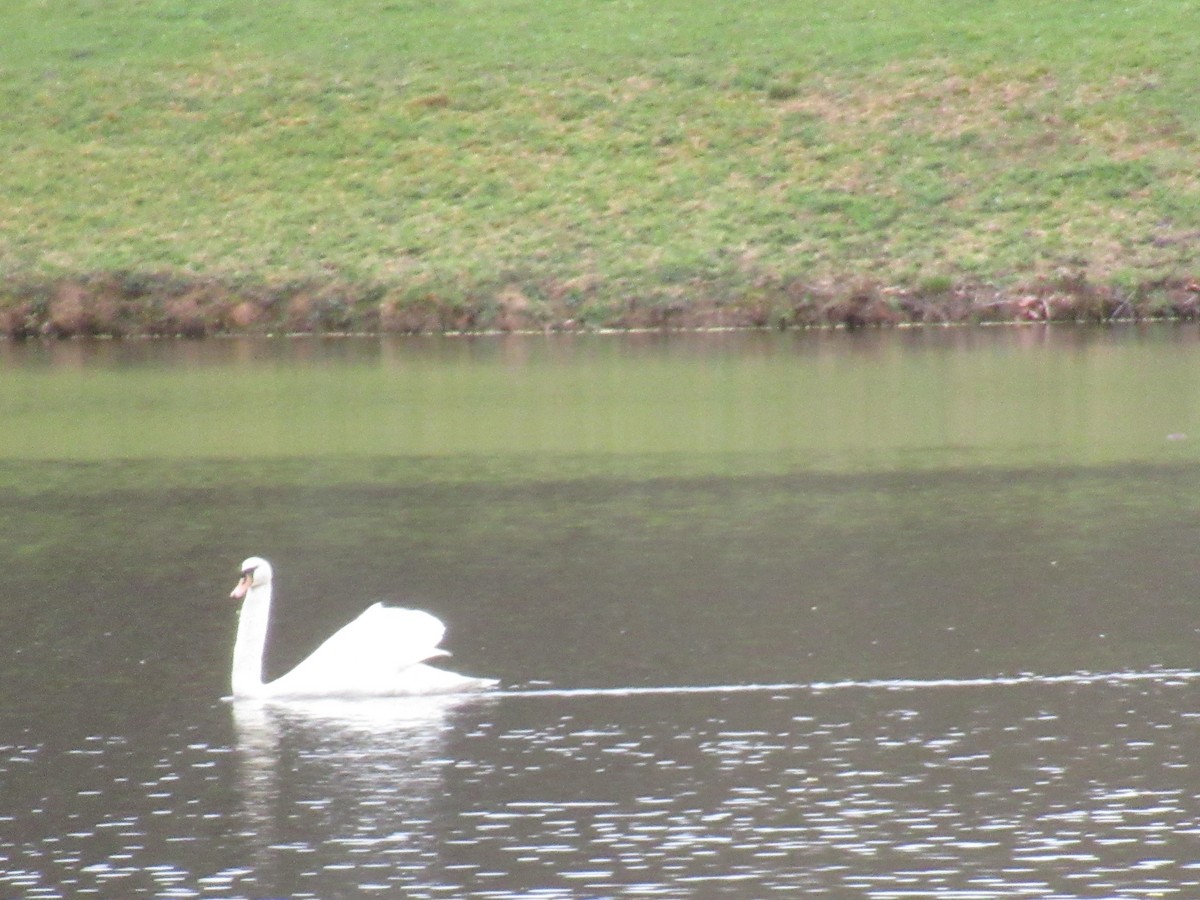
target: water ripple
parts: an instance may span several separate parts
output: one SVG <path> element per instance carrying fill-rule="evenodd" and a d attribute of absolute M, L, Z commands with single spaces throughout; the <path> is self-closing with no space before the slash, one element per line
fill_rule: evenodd
<path fill-rule="evenodd" d="M 1102 683 L 1115 684 L 1150 681 L 1172 684 L 1200 679 L 1200 672 L 1186 669 L 1152 669 L 1147 671 L 1094 673 L 1080 672 L 1050 675 L 1027 673 L 968 678 L 914 679 L 849 679 L 827 682 L 796 682 L 736 684 L 562 688 L 544 687 L 504 690 L 495 695 L 502 697 L 549 697 L 576 698 L 610 696 L 621 697 L 690 694 L 784 693 L 801 691 L 864 690 L 917 690 L 947 688 L 997 687 L 1028 685 L 1081 685 Z"/>

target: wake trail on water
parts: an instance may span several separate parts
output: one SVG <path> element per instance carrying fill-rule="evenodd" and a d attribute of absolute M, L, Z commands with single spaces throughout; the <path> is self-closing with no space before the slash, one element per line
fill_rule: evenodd
<path fill-rule="evenodd" d="M 1138 682 L 1184 683 L 1200 679 L 1200 671 L 1181 669 L 1156 669 L 1147 671 L 1098 673 L 1085 672 L 1051 675 L 1024 673 L 1008 676 L 925 679 L 852 679 L 824 682 L 800 682 L 711 685 L 641 686 L 595 688 L 576 688 L 530 687 L 496 691 L 490 696 L 533 698 L 621 697 L 651 695 L 821 692 L 840 690 L 891 690 L 904 691 L 951 688 L 996 687 L 1030 685 L 1057 685 L 1120 684 Z"/>

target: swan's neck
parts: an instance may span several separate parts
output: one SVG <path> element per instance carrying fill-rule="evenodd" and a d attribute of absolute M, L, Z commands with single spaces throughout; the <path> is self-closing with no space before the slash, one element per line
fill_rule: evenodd
<path fill-rule="evenodd" d="M 271 584 L 251 588 L 247 593 L 241 607 L 237 634 L 234 647 L 231 686 L 234 697 L 249 697 L 263 693 L 263 660 L 268 630 L 271 599 Z"/>

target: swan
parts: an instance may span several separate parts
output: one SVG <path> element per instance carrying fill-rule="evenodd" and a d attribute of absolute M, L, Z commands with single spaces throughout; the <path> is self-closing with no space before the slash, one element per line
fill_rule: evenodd
<path fill-rule="evenodd" d="M 425 664 L 427 660 L 451 654 L 438 646 L 446 630 L 443 622 L 427 612 L 374 604 L 328 639 L 288 673 L 266 684 L 263 680 L 263 662 L 271 605 L 273 569 L 266 560 L 254 556 L 242 562 L 241 577 L 230 597 L 242 601 L 234 647 L 231 680 L 233 699 L 368 697 L 456 693 L 485 690 L 496 685 L 496 680 L 466 676 Z"/>

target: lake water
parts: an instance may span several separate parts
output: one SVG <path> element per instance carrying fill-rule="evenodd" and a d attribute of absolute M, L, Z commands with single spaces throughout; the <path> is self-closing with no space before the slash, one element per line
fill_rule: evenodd
<path fill-rule="evenodd" d="M 867 898 L 1200 897 L 1200 805 L 1194 748 L 1200 722 L 1196 560 L 1200 526 L 1200 332 L 1190 326 L 1116 329 L 1026 328 L 796 334 L 297 340 L 0 345 L 0 897 L 331 898 L 368 896 L 522 898 L 838 896 Z M 279 675 L 375 598 L 429 609 L 448 623 L 449 668 L 502 681 L 494 696 L 261 706 L 227 701 L 237 565 L 252 553 L 274 562 L 277 598 L 267 670 Z"/>

